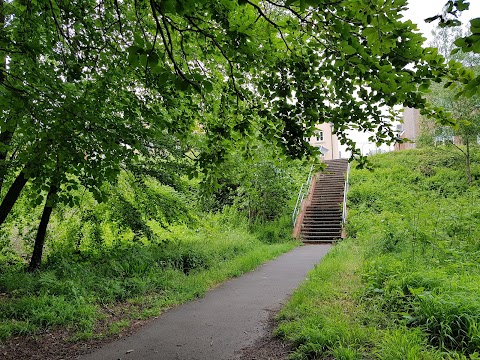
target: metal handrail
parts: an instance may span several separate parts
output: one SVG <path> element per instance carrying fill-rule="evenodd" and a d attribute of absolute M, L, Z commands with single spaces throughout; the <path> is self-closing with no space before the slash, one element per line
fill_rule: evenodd
<path fill-rule="evenodd" d="M 308 194 L 309 188 L 310 183 L 312 178 L 313 165 L 311 165 L 311 166 L 307 180 L 301 187 L 299 192 L 294 210 L 292 214 L 292 221 L 294 228 L 295 226 L 297 221 L 298 215 L 300 212 L 302 203 L 304 199 L 306 194 Z"/>
<path fill-rule="evenodd" d="M 342 215 L 342 226 L 346 223 L 347 211 L 347 194 L 349 186 L 349 181 L 350 163 L 348 163 L 347 170 L 346 178 L 344 188 L 343 208 Z"/>

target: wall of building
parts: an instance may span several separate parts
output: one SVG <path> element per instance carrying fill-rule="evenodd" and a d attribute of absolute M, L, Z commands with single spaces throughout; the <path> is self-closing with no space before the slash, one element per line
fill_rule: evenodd
<path fill-rule="evenodd" d="M 317 133 L 308 140 L 311 145 L 319 148 L 323 155 L 322 158 L 325 160 L 331 160 L 340 158 L 339 147 L 339 142 L 337 137 L 332 131 L 332 127 L 330 123 L 323 123 L 321 124 L 317 124 Z"/>
<path fill-rule="evenodd" d="M 411 142 L 397 143 L 395 146 L 395 150 L 411 149 L 416 147 L 415 143 L 418 138 L 420 134 L 420 112 L 418 109 L 408 108 L 404 108 L 403 115 L 403 123 L 400 130 L 399 137 L 403 139 L 407 139 Z"/>

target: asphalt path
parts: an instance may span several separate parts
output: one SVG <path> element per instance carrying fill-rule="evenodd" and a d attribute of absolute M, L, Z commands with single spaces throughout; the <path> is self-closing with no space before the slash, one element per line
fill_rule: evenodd
<path fill-rule="evenodd" d="M 239 358 L 243 349 L 251 345 L 265 334 L 269 315 L 280 308 L 299 284 L 306 278 L 308 271 L 314 267 L 330 249 L 331 245 L 306 245 L 297 248 L 279 257 L 240 277 L 228 281 L 210 291 L 202 298 L 170 309 L 132 335 L 110 343 L 90 354 L 77 358 L 83 360 L 222 360 Z"/>

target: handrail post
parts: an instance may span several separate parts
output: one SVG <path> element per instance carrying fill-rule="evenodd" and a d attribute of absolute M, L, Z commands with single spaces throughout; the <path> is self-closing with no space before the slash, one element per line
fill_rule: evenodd
<path fill-rule="evenodd" d="M 311 201 L 311 195 L 316 182 L 316 178 L 313 173 L 314 165 L 312 165 L 310 169 L 309 174 L 306 181 L 302 186 L 299 193 L 296 206 L 292 215 L 293 229 L 292 236 L 296 239 L 298 238 L 300 233 L 304 215 L 306 207 L 308 206 Z"/>
<path fill-rule="evenodd" d="M 349 177 L 350 167 L 350 163 L 348 163 L 347 170 L 346 178 L 345 180 L 343 202 L 342 221 L 342 237 L 344 237 L 344 233 L 347 215 L 347 194 L 349 187 Z"/>
<path fill-rule="evenodd" d="M 295 227 L 297 220 L 298 214 L 300 211 L 303 200 L 305 196 L 305 193 L 304 188 L 306 188 L 308 192 L 309 186 L 312 178 L 313 164 L 312 164 L 308 175 L 307 180 L 301 187 L 299 192 L 294 210 L 292 214 L 292 222 L 294 227 Z"/>

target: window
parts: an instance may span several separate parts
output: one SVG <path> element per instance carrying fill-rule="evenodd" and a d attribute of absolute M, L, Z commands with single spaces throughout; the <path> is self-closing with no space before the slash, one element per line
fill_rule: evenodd
<path fill-rule="evenodd" d="M 317 131 L 316 134 L 316 140 L 317 142 L 324 141 L 324 138 L 323 131 Z"/>

